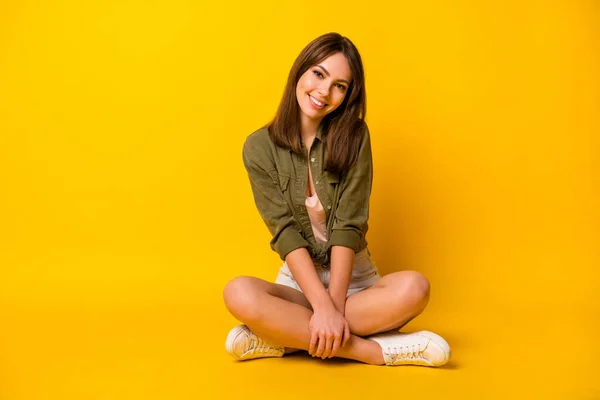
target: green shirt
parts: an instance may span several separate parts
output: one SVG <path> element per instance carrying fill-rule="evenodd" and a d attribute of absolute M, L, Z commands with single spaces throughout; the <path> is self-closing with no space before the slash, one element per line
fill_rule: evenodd
<path fill-rule="evenodd" d="M 326 153 L 326 136 L 319 130 L 311 147 L 308 158 L 298 155 L 291 150 L 278 146 L 270 139 L 267 128 L 261 128 L 247 137 L 243 147 L 243 161 L 248 174 L 256 205 L 261 216 L 272 235 L 271 248 L 284 260 L 288 253 L 298 248 L 306 247 L 312 259 L 320 264 L 329 265 L 330 246 L 346 246 L 358 252 L 367 247 L 366 235 L 368 228 L 369 206 L 373 175 L 372 158 L 369 130 L 365 122 L 365 129 L 357 161 L 349 170 L 341 174 L 336 174 L 323 170 Z M 316 192 L 326 212 L 327 220 L 326 243 L 316 243 L 311 224 L 305 203 L 308 180 L 308 166 L 309 162 Z"/>

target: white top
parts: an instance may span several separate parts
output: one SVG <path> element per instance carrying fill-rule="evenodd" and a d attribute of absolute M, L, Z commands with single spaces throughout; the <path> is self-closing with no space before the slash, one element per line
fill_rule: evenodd
<path fill-rule="evenodd" d="M 307 210 L 311 223 L 314 236 L 317 242 L 327 242 L 326 233 L 326 213 L 315 191 L 315 194 L 311 197 L 306 197 L 305 203 Z"/>
<path fill-rule="evenodd" d="M 309 180 L 308 184 L 310 189 L 306 196 L 305 204 L 311 223 L 313 232 L 316 242 L 327 242 L 326 233 L 326 213 L 317 195 L 313 180 L 311 171 L 309 166 L 308 175 Z M 314 193 L 311 197 L 310 193 Z"/>

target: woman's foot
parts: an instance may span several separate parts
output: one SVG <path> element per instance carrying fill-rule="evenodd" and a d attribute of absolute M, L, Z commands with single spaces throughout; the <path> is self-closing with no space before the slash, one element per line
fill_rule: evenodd
<path fill-rule="evenodd" d="M 258 358 L 273 357 L 282 357 L 285 351 L 284 347 L 273 344 L 266 341 L 256 335 L 245 325 L 240 325 L 233 328 L 228 334 L 226 342 L 226 351 L 230 354 L 237 360 L 241 361 Z"/>
<path fill-rule="evenodd" d="M 408 333 L 392 332 L 373 335 L 365 338 L 377 342 L 381 347 L 384 360 L 386 365 L 416 365 L 437 367 L 445 364 L 450 360 L 451 352 L 449 345 L 443 338 L 436 334 L 428 331 L 418 331 L 420 332 Z"/>

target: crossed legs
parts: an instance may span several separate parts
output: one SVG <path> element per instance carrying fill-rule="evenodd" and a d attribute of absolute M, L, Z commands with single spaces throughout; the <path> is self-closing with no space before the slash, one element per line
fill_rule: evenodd
<path fill-rule="evenodd" d="M 361 337 L 391 330 L 396 330 L 420 314 L 425 308 L 429 300 L 429 284 L 426 278 L 416 271 L 403 271 L 385 275 L 372 286 L 349 297 L 346 302 L 345 317 L 349 324 L 352 335 L 347 344 L 339 349 L 337 356 L 372 364 L 384 364 L 380 345 L 375 342 Z M 312 313 L 312 307 L 304 295 L 295 289 L 253 277 L 241 276 L 229 281 L 224 290 L 224 298 L 226 306 L 233 316 L 249 327 L 254 333 L 270 342 L 284 346 L 291 352 L 297 349 L 308 350 L 310 339 L 310 333 L 308 326 Z"/>

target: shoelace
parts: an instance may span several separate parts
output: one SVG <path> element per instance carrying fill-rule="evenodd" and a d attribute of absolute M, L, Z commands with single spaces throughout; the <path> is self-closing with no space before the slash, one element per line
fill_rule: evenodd
<path fill-rule="evenodd" d="M 399 360 L 416 360 L 414 359 L 423 360 L 424 358 L 423 353 L 425 348 L 421 349 L 419 344 L 415 345 L 410 345 L 398 347 L 388 347 L 386 353 L 391 359 L 391 363 Z"/>
<path fill-rule="evenodd" d="M 270 351 L 271 350 L 275 350 L 277 349 L 270 346 L 272 345 L 267 342 L 266 342 L 261 338 L 256 335 L 253 335 L 255 336 L 251 338 L 250 348 L 249 352 L 252 354 L 257 353 L 255 352 L 262 353 L 266 353 Z"/>

